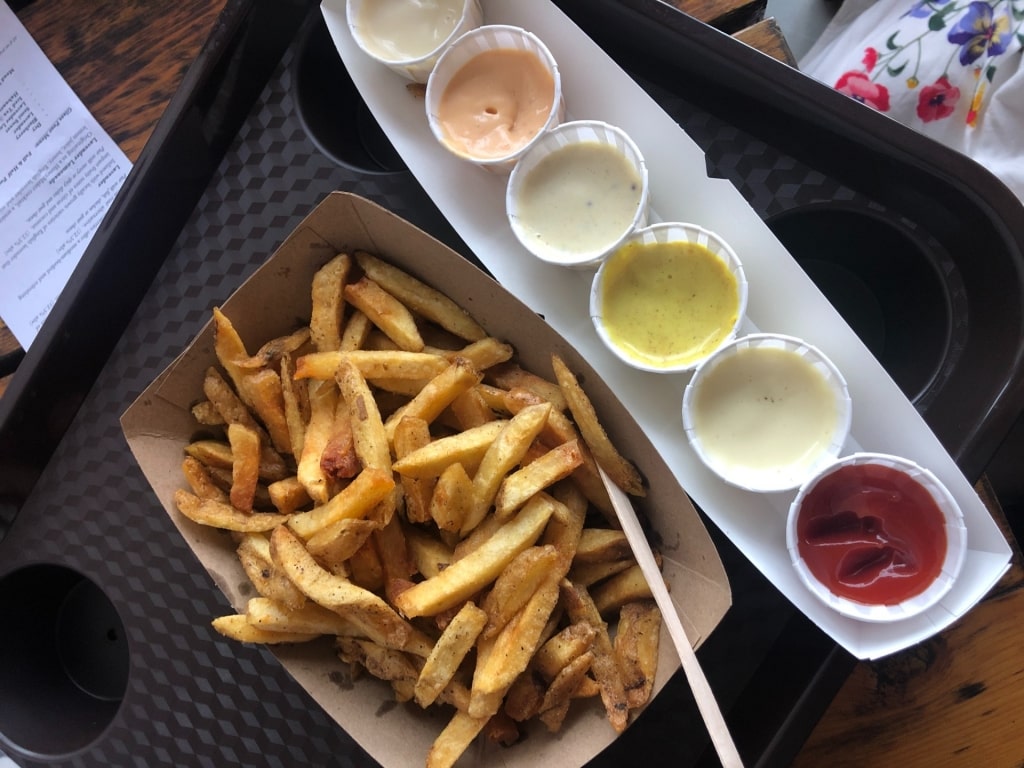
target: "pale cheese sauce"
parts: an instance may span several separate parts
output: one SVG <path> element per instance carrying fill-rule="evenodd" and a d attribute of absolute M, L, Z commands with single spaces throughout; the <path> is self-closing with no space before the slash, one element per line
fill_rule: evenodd
<path fill-rule="evenodd" d="M 471 157 L 483 159 L 495 159 L 509 156 L 526 145 L 545 128 L 554 105 L 555 89 L 553 76 L 535 53 L 514 49 L 494 49 L 480 53 L 468 61 L 455 73 L 443 92 L 438 104 L 437 117 L 448 142 L 455 150 Z"/>
<path fill-rule="evenodd" d="M 357 22 L 364 43 L 368 50 L 386 61 L 404 61 L 424 57 L 436 50 L 453 32 L 462 15 L 464 0 L 370 0 L 361 4 Z"/>
<path fill-rule="evenodd" d="M 831 443 L 839 421 L 839 409 L 835 395 L 824 375 L 798 353 L 783 348 L 751 347 L 736 352 L 706 371 L 692 400 L 692 424 L 705 453 L 715 466 L 741 470 L 752 486 L 778 486 L 786 480 L 800 481 Z"/>
<path fill-rule="evenodd" d="M 601 297 L 602 322 L 610 339 L 631 358 L 654 367 L 669 368 L 691 364 L 714 351 L 730 336 L 739 314 L 739 291 L 737 279 L 724 261 L 703 245 L 691 242 L 641 243 L 628 243 L 614 253 L 605 266 Z"/>
<path fill-rule="evenodd" d="M 517 197 L 518 223 L 537 250 L 550 252 L 556 259 L 559 252 L 577 254 L 599 252 L 613 244 L 629 230 L 641 200 L 641 178 L 635 167 L 616 147 L 594 141 L 566 145 L 545 157 L 525 176 Z"/>

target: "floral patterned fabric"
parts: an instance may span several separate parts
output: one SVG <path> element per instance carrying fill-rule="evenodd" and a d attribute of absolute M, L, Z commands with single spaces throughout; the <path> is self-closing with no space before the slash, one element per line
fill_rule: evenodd
<path fill-rule="evenodd" d="M 800 62 L 800 69 L 837 90 L 905 124 L 968 155 L 989 168 L 1024 201 L 1024 69 L 1021 65 L 1024 42 L 1024 0 L 846 0 L 819 40 Z"/>

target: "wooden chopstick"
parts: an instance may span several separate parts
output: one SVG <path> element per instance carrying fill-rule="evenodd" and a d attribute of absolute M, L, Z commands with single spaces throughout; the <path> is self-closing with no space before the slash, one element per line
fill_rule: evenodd
<path fill-rule="evenodd" d="M 677 651 L 682 667 L 723 768 L 742 768 L 742 761 L 736 748 L 717 702 L 672 601 L 660 570 L 628 496 L 614 484 L 603 470 L 599 469 L 600 474 L 634 555 L 649 585 Z"/>

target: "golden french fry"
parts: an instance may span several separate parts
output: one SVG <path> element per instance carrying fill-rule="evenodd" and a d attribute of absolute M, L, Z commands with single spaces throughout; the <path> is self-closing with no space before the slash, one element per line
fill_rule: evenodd
<path fill-rule="evenodd" d="M 549 684 L 572 660 L 589 651 L 593 645 L 597 630 L 588 622 L 583 621 L 570 624 L 546 641 L 537 652 L 533 660 L 533 669 Z"/>
<path fill-rule="evenodd" d="M 650 600 L 630 602 L 622 606 L 613 647 L 627 695 L 627 700 L 631 708 L 637 708 L 646 704 L 652 695 L 657 667 L 662 616 L 656 604 Z"/>
<path fill-rule="evenodd" d="M 294 375 L 294 363 L 291 355 L 287 354 L 282 357 L 280 370 L 285 423 L 289 436 L 290 452 L 297 460 L 300 456 L 305 440 L 305 433 L 306 425 L 310 417 L 309 406 L 308 384 L 303 381 L 296 381 Z"/>
<path fill-rule="evenodd" d="M 492 638 L 507 625 L 510 620 L 517 614 L 555 568 L 558 558 L 558 552 L 554 546 L 533 546 L 518 554 L 502 571 L 495 581 L 493 586 L 481 603 L 481 608 L 485 611 L 488 620 L 483 634 L 484 638 Z"/>
<path fill-rule="evenodd" d="M 621 733 L 627 725 L 629 709 L 623 680 L 615 656 L 607 625 L 602 618 L 586 588 L 582 586 L 563 580 L 561 592 L 567 613 L 573 622 L 589 622 L 596 632 L 592 648 L 594 657 L 591 667 L 601 690 L 601 696 L 609 722 L 617 733 Z"/>
<path fill-rule="evenodd" d="M 223 426 L 226 422 L 214 403 L 209 400 L 205 400 L 195 404 L 191 409 L 191 413 L 196 422 L 204 426 Z"/>
<path fill-rule="evenodd" d="M 539 397 L 543 401 L 551 403 L 556 411 L 565 411 L 568 406 L 565 395 L 559 385 L 531 372 L 524 370 L 517 364 L 511 362 L 491 367 L 487 372 L 487 378 L 489 382 L 505 390 L 524 389 Z"/>
<path fill-rule="evenodd" d="M 578 442 L 574 440 L 554 448 L 517 471 L 510 474 L 502 482 L 495 500 L 495 514 L 501 519 L 508 517 L 532 496 L 571 474 L 582 462 L 582 455 Z"/>
<path fill-rule="evenodd" d="M 242 383 L 251 407 L 265 427 L 275 450 L 284 453 L 291 453 L 291 440 L 286 417 L 283 390 L 280 375 L 273 369 L 264 368 L 250 373 L 243 378 Z"/>
<path fill-rule="evenodd" d="M 362 629 L 371 640 L 392 648 L 402 648 L 409 639 L 411 628 L 394 610 L 390 605 L 377 595 L 341 577 L 336 576 L 320 566 L 298 538 L 282 525 L 275 529 L 271 537 L 271 555 L 273 560 L 302 592 L 315 603 L 339 613 Z"/>
<path fill-rule="evenodd" d="M 193 521 L 200 524 L 237 532 L 263 532 L 271 530 L 287 522 L 290 516 L 271 513 L 254 513 L 241 511 L 228 504 L 212 499 L 203 499 L 183 489 L 178 489 L 175 493 L 174 500 L 179 511 Z"/>
<path fill-rule="evenodd" d="M 435 483 L 429 504 L 429 515 L 441 531 L 458 532 L 462 526 L 471 507 L 472 502 L 473 482 L 462 464 L 456 463 L 448 466 Z"/>
<path fill-rule="evenodd" d="M 302 451 L 298 459 L 297 476 L 310 497 L 317 504 L 325 504 L 329 497 L 328 481 L 320 463 L 322 452 L 333 434 L 335 415 L 338 405 L 338 392 L 334 382 L 318 382 L 311 383 L 309 391 L 310 418 L 306 427 Z"/>
<path fill-rule="evenodd" d="M 206 372 L 203 383 L 203 391 L 208 400 L 220 415 L 222 420 L 225 424 L 238 423 L 258 431 L 263 430 L 248 408 L 238 395 L 231 384 L 226 380 L 216 368 L 210 367 Z"/>
<path fill-rule="evenodd" d="M 452 401 L 450 408 L 460 431 L 475 427 L 495 420 L 499 417 L 490 407 L 477 387 L 472 388 L 461 394 Z"/>
<path fill-rule="evenodd" d="M 240 368 L 257 369 L 265 367 L 276 367 L 284 356 L 289 355 L 299 350 L 310 341 L 310 331 L 309 327 L 303 327 L 288 335 L 275 338 L 267 342 L 253 355 L 247 359 L 238 360 L 234 361 Z"/>
<path fill-rule="evenodd" d="M 469 471 L 479 465 L 483 457 L 508 421 L 498 420 L 449 436 L 439 438 L 395 461 L 393 467 L 395 471 L 404 476 L 419 478 L 436 478 L 450 465 L 454 463 L 462 464 Z"/>
<path fill-rule="evenodd" d="M 621 530 L 600 528 L 586 528 L 582 533 L 574 559 L 575 564 L 611 561 L 632 557 L 632 552 L 627 538 Z"/>
<path fill-rule="evenodd" d="M 487 620 L 487 614 L 471 602 L 466 602 L 446 627 L 438 639 L 420 672 L 414 690 L 415 701 L 422 707 L 426 707 L 433 703 L 444 688 L 452 679 L 481 632 Z"/>
<path fill-rule="evenodd" d="M 364 518 L 383 500 L 391 494 L 395 487 L 393 475 L 385 470 L 370 467 L 361 471 L 352 482 L 325 503 L 308 511 L 297 513 L 290 518 L 289 526 L 294 533 L 304 539 L 308 539 L 322 529 L 342 519 Z"/>
<path fill-rule="evenodd" d="M 303 507 L 311 503 L 311 499 L 296 475 L 267 485 L 267 490 L 272 504 L 281 514 L 291 514 L 298 511 Z"/>
<path fill-rule="evenodd" d="M 631 557 L 618 560 L 611 560 L 588 563 L 578 563 L 573 565 L 569 574 L 571 580 L 589 588 L 601 581 L 628 569 L 636 565 L 636 561 Z"/>
<path fill-rule="evenodd" d="M 229 424 L 227 432 L 232 454 L 232 483 L 230 493 L 230 503 L 237 509 L 244 511 L 252 511 L 256 488 L 259 478 L 259 467 L 260 445 L 259 436 L 255 431 L 240 424 Z"/>
<path fill-rule="evenodd" d="M 216 306 L 213 311 L 214 319 L 214 351 L 220 363 L 226 371 L 241 401 L 252 410 L 269 432 L 272 444 L 277 451 L 291 450 L 284 420 L 284 409 L 280 379 L 276 371 L 268 368 L 253 370 L 243 365 L 250 357 L 241 338 L 231 322 Z"/>
<path fill-rule="evenodd" d="M 247 603 L 245 616 L 251 625 L 261 630 L 269 632 L 289 632 L 301 634 L 348 636 L 358 633 L 358 629 L 337 613 L 311 602 L 297 608 L 293 608 L 266 597 L 250 598 Z"/>
<path fill-rule="evenodd" d="M 426 761 L 426 768 L 451 768 L 483 729 L 491 717 L 473 717 L 458 709 L 449 722 L 434 741 L 428 753 Z"/>
<path fill-rule="evenodd" d="M 331 435 L 320 454 L 320 468 L 332 491 L 338 483 L 355 477 L 363 467 L 355 449 L 355 440 L 350 411 L 340 403 L 336 412 Z"/>
<path fill-rule="evenodd" d="M 634 565 L 594 586 L 591 591 L 594 602 L 599 612 L 603 615 L 608 615 L 618 610 L 627 603 L 642 600 L 648 600 L 653 598 L 649 584 L 639 565 Z"/>
<path fill-rule="evenodd" d="M 317 270 L 312 280 L 311 293 L 312 304 L 310 320 L 310 336 L 317 350 L 337 350 L 340 345 L 344 306 L 343 295 L 345 284 L 352 265 L 352 259 L 348 254 L 340 253 Z"/>
<path fill-rule="evenodd" d="M 502 700 L 517 677 L 525 671 L 542 640 L 542 635 L 559 600 L 559 575 L 551 573 L 539 586 L 521 610 L 501 630 L 494 639 L 485 641 L 490 646 L 483 652 L 478 653 L 478 661 L 471 688 L 471 695 L 468 713 L 473 716 L 487 716 L 495 714 L 500 708 Z"/>
<path fill-rule="evenodd" d="M 391 473 L 392 467 L 390 445 L 386 434 L 378 405 L 365 379 L 354 364 L 350 361 L 343 359 L 339 364 L 335 377 L 344 402 L 347 406 L 351 423 L 356 454 L 365 468 L 372 467 Z"/>
<path fill-rule="evenodd" d="M 344 352 L 357 350 L 364 348 L 374 328 L 373 324 L 363 312 L 354 307 L 344 328 L 339 349 Z"/>
<path fill-rule="evenodd" d="M 393 379 L 417 381 L 429 380 L 447 368 L 450 363 L 446 358 L 432 353 L 397 350 L 358 350 L 348 351 L 334 350 L 306 354 L 296 361 L 296 378 L 301 379 L 311 378 L 325 380 L 333 378 L 338 365 L 343 357 L 352 362 L 366 379 Z"/>
<path fill-rule="evenodd" d="M 416 478 L 405 475 L 399 475 L 404 498 L 406 519 L 412 523 L 424 523 L 431 519 L 430 505 L 434 486 L 433 478 Z M 400 420 L 396 427 L 393 443 L 395 457 L 399 460 L 430 443 L 431 437 L 428 423 L 420 418 L 408 417 Z"/>
<path fill-rule="evenodd" d="M 316 633 L 301 633 L 270 631 L 264 630 L 249 623 L 245 614 L 218 617 L 211 622 L 214 629 L 224 636 L 239 642 L 259 644 L 278 644 L 307 642 L 322 636 Z"/>
<path fill-rule="evenodd" d="M 458 356 L 440 373 L 428 382 L 412 400 L 393 414 L 384 425 L 390 441 L 393 437 L 398 423 L 404 417 L 421 418 L 429 423 L 433 422 L 454 399 L 480 382 L 483 376 L 470 362 Z"/>
<path fill-rule="evenodd" d="M 344 518 L 318 529 L 306 542 L 307 550 L 328 570 L 337 575 L 344 575 L 348 561 L 368 540 L 373 533 L 380 528 L 380 523 L 373 520 Z"/>
<path fill-rule="evenodd" d="M 628 493 L 635 496 L 644 496 L 646 492 L 643 483 L 643 479 L 634 465 L 622 456 L 614 446 L 600 422 L 590 400 L 581 387 L 575 375 L 560 356 L 553 354 L 551 358 L 556 379 L 576 423 L 584 439 L 598 463 L 618 486 Z"/>
<path fill-rule="evenodd" d="M 443 328 L 465 340 L 476 341 L 486 337 L 486 332 L 470 316 L 465 310 L 448 297 L 405 272 L 365 252 L 356 252 L 355 257 L 360 266 L 368 276 L 419 315 L 436 323 Z"/>
<path fill-rule="evenodd" d="M 435 577 L 453 561 L 453 552 L 441 539 L 430 534 L 416 526 L 411 526 L 406 533 L 406 538 L 410 556 L 415 564 L 417 571 L 426 578 Z"/>
<path fill-rule="evenodd" d="M 493 581 L 508 563 L 520 552 L 533 544 L 540 535 L 553 511 L 553 505 L 546 498 L 538 496 L 524 507 L 516 516 L 502 526 L 473 552 L 454 562 L 437 575 L 419 583 L 401 593 L 395 600 L 396 607 L 407 617 L 433 615 L 459 604 Z"/>
<path fill-rule="evenodd" d="M 418 328 L 415 318 L 407 307 L 373 280 L 365 277 L 345 286 L 344 294 L 347 301 L 366 315 L 370 321 L 402 350 L 418 352 L 424 348 L 424 342 Z"/>
<path fill-rule="evenodd" d="M 250 357 L 241 338 L 230 319 L 217 306 L 212 309 L 214 336 L 214 349 L 217 359 L 228 374 L 230 379 L 241 397 L 245 402 L 245 394 L 239 384 L 248 372 L 239 364 Z"/>
<path fill-rule="evenodd" d="M 605 517 L 613 527 L 618 527 L 618 521 L 606 489 L 597 469 L 597 464 L 588 446 L 583 442 L 578 442 L 583 462 L 573 473 L 572 478 L 588 499 Z M 574 424 L 564 413 L 553 409 L 539 439 L 550 447 L 574 440 L 579 440 L 580 435 Z M 505 392 L 503 399 L 506 409 L 513 414 L 530 405 L 544 401 L 540 396 L 520 387 Z"/>
<path fill-rule="evenodd" d="M 587 500 L 575 485 L 568 483 L 562 483 L 552 488 L 552 495 L 556 504 L 556 510 L 541 540 L 541 544 L 551 544 L 558 551 L 560 560 L 559 567 L 563 573 L 567 572 L 573 562 L 584 527 L 588 510 Z"/>
<path fill-rule="evenodd" d="M 201 462 L 192 456 L 187 455 L 182 462 L 182 470 L 185 477 L 194 494 L 203 499 L 213 499 L 223 502 L 229 502 L 229 496 L 214 480 L 206 466 Z"/>
<path fill-rule="evenodd" d="M 352 582 L 366 589 L 379 593 L 383 592 L 385 587 L 385 580 L 384 567 L 376 547 L 372 534 L 357 551 L 353 552 L 345 564 L 346 571 Z"/>
<path fill-rule="evenodd" d="M 248 533 L 241 536 L 236 552 L 244 571 L 259 594 L 291 609 L 302 608 L 306 603 L 306 598 L 274 563 L 271 557 L 269 540 L 264 533 Z"/>
<path fill-rule="evenodd" d="M 385 582 L 385 595 L 393 604 L 395 594 L 416 572 L 415 566 L 409 553 L 405 535 L 405 526 L 398 515 L 393 515 L 388 523 L 374 532 L 375 544 L 383 567 Z"/>
<path fill-rule="evenodd" d="M 446 356 L 450 359 L 457 357 L 462 357 L 468 360 L 479 370 L 483 371 L 496 365 L 506 362 L 514 356 L 514 350 L 512 346 L 493 337 L 488 336 L 473 342 L 456 351 L 447 352 Z"/>
<path fill-rule="evenodd" d="M 506 474 L 520 461 L 543 427 L 552 408 L 550 404 L 545 403 L 523 409 L 506 424 L 487 450 L 473 478 L 473 493 L 472 506 L 460 532 L 465 535 L 481 522 L 488 511 Z"/>
<path fill-rule="evenodd" d="M 542 714 L 554 710 L 559 711 L 559 717 L 550 721 L 545 721 L 549 728 L 557 730 L 560 726 L 573 694 L 578 688 L 589 671 L 595 658 L 594 652 L 588 650 L 568 662 L 554 677 L 545 693 L 540 710 Z"/>
<path fill-rule="evenodd" d="M 345 662 L 362 664 L 375 678 L 388 681 L 408 683 L 408 692 L 403 698 L 407 700 L 411 699 L 411 690 L 418 676 L 417 668 L 403 650 L 363 639 L 341 636 L 336 639 L 339 655 Z"/>
<path fill-rule="evenodd" d="M 231 470 L 233 462 L 230 445 L 224 441 L 203 439 L 194 441 L 185 447 L 186 454 L 195 458 L 208 467 Z M 288 467 L 282 460 L 269 446 L 261 446 L 261 450 L 259 466 L 259 478 L 265 481 L 272 482 L 286 478 L 291 474 Z"/>

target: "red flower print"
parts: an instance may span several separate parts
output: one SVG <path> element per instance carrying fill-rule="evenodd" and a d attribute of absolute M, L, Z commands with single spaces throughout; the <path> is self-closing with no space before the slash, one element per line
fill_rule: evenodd
<path fill-rule="evenodd" d="M 878 60 L 878 53 L 876 49 L 872 47 L 865 48 L 865 54 L 862 62 L 867 72 L 871 72 Z"/>
<path fill-rule="evenodd" d="M 926 86 L 920 92 L 916 111 L 919 118 L 925 122 L 929 122 L 949 117 L 954 111 L 959 100 L 960 94 L 959 88 L 952 86 L 945 74 L 937 80 L 934 84 Z"/>
<path fill-rule="evenodd" d="M 841 76 L 835 85 L 835 89 L 858 101 L 862 102 L 882 112 L 889 111 L 889 93 L 887 88 L 870 80 L 866 73 L 857 71 L 848 71 Z"/>

